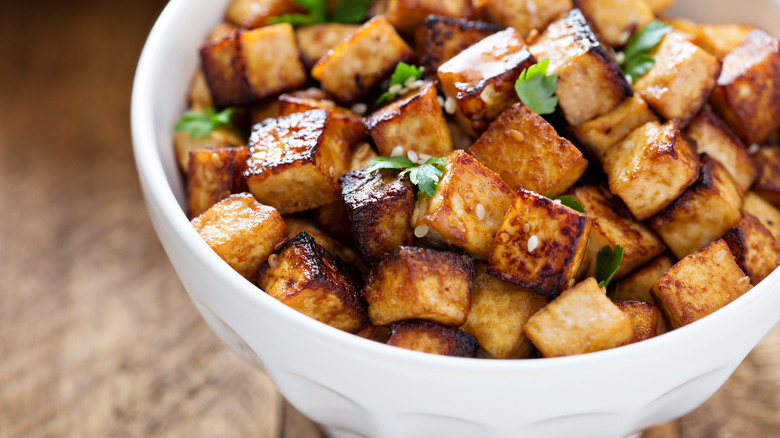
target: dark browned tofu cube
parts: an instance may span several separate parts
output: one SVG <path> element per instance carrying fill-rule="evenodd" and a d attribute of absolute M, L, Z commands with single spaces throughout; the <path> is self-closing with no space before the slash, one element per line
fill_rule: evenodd
<path fill-rule="evenodd" d="M 721 69 L 718 59 L 692 43 L 686 35 L 678 31 L 673 31 L 665 36 L 662 42 L 652 53 L 655 63 L 648 72 L 635 82 L 634 89 L 659 115 L 666 119 L 680 119 L 684 124 L 697 114 L 704 104 L 714 87 Z"/>
<path fill-rule="evenodd" d="M 610 148 L 604 156 L 604 170 L 607 175 L 611 192 L 619 196 L 624 202 L 637 220 L 642 221 L 661 211 L 684 192 L 699 176 L 699 161 L 695 143 L 690 142 L 683 136 L 678 123 L 673 120 L 662 125 L 657 122 L 649 122 L 632 132 L 626 139 Z"/>
<path fill-rule="evenodd" d="M 547 304 L 547 298 L 532 291 L 502 280 L 487 273 L 486 263 L 478 262 L 476 269 L 476 275 L 471 293 L 471 306 L 466 323 L 460 329 L 475 337 L 484 351 L 491 357 L 499 359 L 516 359 L 529 357 L 533 348 L 524 333 L 524 325 L 533 314 Z"/>
<path fill-rule="evenodd" d="M 385 156 L 395 155 L 395 149 L 400 145 L 404 155 L 413 150 L 418 156 L 439 157 L 446 155 L 453 150 L 452 138 L 441 108 L 438 98 L 436 88 L 433 82 L 426 82 L 421 89 L 413 92 L 373 113 L 365 119 L 364 126 L 376 145 L 380 155 Z"/>
<path fill-rule="evenodd" d="M 582 154 L 571 142 L 560 136 L 546 120 L 521 103 L 516 103 L 505 111 L 489 126 L 487 130 L 468 151 L 487 167 L 495 172 L 515 191 L 523 188 L 544 195 L 557 196 L 567 189 L 582 176 L 588 165 Z"/>
<path fill-rule="evenodd" d="M 751 191 L 745 195 L 742 210 L 758 218 L 761 222 L 773 235 L 780 243 L 780 211 L 770 203 L 756 193 Z"/>
<path fill-rule="evenodd" d="M 338 126 L 325 110 L 312 110 L 302 113 L 297 113 L 275 119 L 270 119 L 256 126 L 250 138 L 250 155 L 247 162 L 247 183 L 250 191 L 259 201 L 276 207 L 283 214 L 302 211 L 335 202 L 340 196 L 341 189 L 336 180 L 346 171 L 349 147 L 339 133 Z"/>
<path fill-rule="evenodd" d="M 312 67 L 311 76 L 317 80 L 340 101 L 349 104 L 354 103 L 375 89 L 386 78 L 390 76 L 399 62 L 410 62 L 414 57 L 414 52 L 398 34 L 385 17 L 380 15 L 372 19 L 332 49 Z"/>
<path fill-rule="evenodd" d="M 209 246 L 227 263 L 242 276 L 249 278 L 256 274 L 261 265 L 287 238 L 287 228 L 281 215 L 272 207 L 260 204 L 248 193 L 232 195 L 222 200 L 192 220 L 193 227 Z"/>
<path fill-rule="evenodd" d="M 267 25 L 270 18 L 292 13 L 302 13 L 305 11 L 298 6 L 294 0 L 232 0 L 226 11 L 226 19 L 240 27 L 244 28 L 251 29 Z"/>
<path fill-rule="evenodd" d="M 357 253 L 354 249 L 335 238 L 324 229 L 313 219 L 307 215 L 299 214 L 293 214 L 289 215 L 284 215 L 283 218 L 287 226 L 288 232 L 288 238 L 292 239 L 302 232 L 312 236 L 317 243 L 328 251 L 336 255 L 346 262 L 358 266 L 362 266 Z"/>
<path fill-rule="evenodd" d="M 474 137 L 485 130 L 490 122 L 496 118 L 501 112 L 518 100 L 514 85 L 521 72 L 535 63 L 534 59 L 520 34 L 512 27 L 489 36 L 461 52 L 439 67 L 438 74 L 441 86 L 448 101 L 444 108 L 449 113 L 454 112 L 462 128 Z"/>
<path fill-rule="evenodd" d="M 663 325 L 663 319 L 661 313 L 655 305 L 646 302 L 638 301 L 615 301 L 614 304 L 629 317 L 633 331 L 633 335 L 631 339 L 628 343 L 630 344 L 654 337 L 662 333 Z"/>
<path fill-rule="evenodd" d="M 726 168 L 742 191 L 747 191 L 758 176 L 758 167 L 742 142 L 715 114 L 705 108 L 692 120 L 685 132 L 698 143 L 698 153 L 704 153 L 717 160 Z"/>
<path fill-rule="evenodd" d="M 370 266 L 383 255 L 401 246 L 410 246 L 414 240 L 411 220 L 415 204 L 414 188 L 407 178 L 398 178 L 397 172 L 380 170 L 368 173 L 363 169 L 349 172 L 339 179 L 347 213 L 357 247 L 363 261 Z"/>
<path fill-rule="evenodd" d="M 754 155 L 755 160 L 759 170 L 758 177 L 752 190 L 776 206 L 780 208 L 780 147 L 772 145 L 773 146 L 762 146 Z"/>
<path fill-rule="evenodd" d="M 310 70 L 316 63 L 320 59 L 328 53 L 333 48 L 356 31 L 360 25 L 332 23 L 326 23 L 300 27 L 296 28 L 296 37 L 301 54 L 301 58 L 305 67 Z"/>
<path fill-rule="evenodd" d="M 595 280 L 591 277 L 564 291 L 561 295 L 531 317 L 525 326 L 526 335 L 545 357 L 557 357 L 581 354 L 609 349 L 629 343 L 634 334 L 630 319 L 608 298 Z"/>
<path fill-rule="evenodd" d="M 739 297 L 751 288 L 750 280 L 738 266 L 724 240 L 717 240 L 698 252 L 687 256 L 681 260 L 662 276 L 651 291 L 656 304 L 664 314 L 672 329 L 678 328 L 700 319 L 716 311 Z"/>
<path fill-rule="evenodd" d="M 254 98 L 251 86 L 246 75 L 246 64 L 241 48 L 240 30 L 227 35 L 221 40 L 204 45 L 201 50 L 201 64 L 213 101 L 217 107 L 223 107 L 243 104 L 251 102 Z"/>
<path fill-rule="evenodd" d="M 472 13 L 472 0 L 389 0 L 386 13 L 388 19 L 399 32 L 410 35 L 420 26 L 428 15 L 433 15 L 465 19 L 471 17 Z"/>
<path fill-rule="evenodd" d="M 286 116 L 291 114 L 304 112 L 315 109 L 323 109 L 329 112 L 334 122 L 338 125 L 341 132 L 340 136 L 345 140 L 350 147 L 354 147 L 365 139 L 366 133 L 363 124 L 363 118 L 346 108 L 336 105 L 330 94 L 319 89 L 311 88 L 290 93 L 286 93 L 279 96 L 279 116 Z"/>
<path fill-rule="evenodd" d="M 677 199 L 651 220 L 650 224 L 662 238 L 672 252 L 680 259 L 699 250 L 711 242 L 718 239 L 740 219 L 740 211 L 742 204 L 742 193 L 726 169 L 716 160 L 709 158 L 706 154 L 702 154 L 700 175 L 696 182 L 692 185 Z"/>
<path fill-rule="evenodd" d="M 743 212 L 741 219 L 736 225 L 724 234 L 723 239 L 727 244 L 740 268 L 749 276 L 753 285 L 756 285 L 775 270 L 780 263 L 780 246 L 772 234 L 755 216 Z"/>
<path fill-rule="evenodd" d="M 652 288 L 666 271 L 667 272 L 677 261 L 671 254 L 665 253 L 640 268 L 637 269 L 618 283 L 612 283 L 609 289 L 617 289 L 617 299 L 628 301 L 640 301 L 654 304 L 654 300 L 650 292 Z"/>
<path fill-rule="evenodd" d="M 551 299 L 556 297 L 565 289 L 571 286 L 583 260 L 591 228 L 591 224 L 585 215 L 552 200 L 521 188 L 515 201 L 507 213 L 496 235 L 494 248 L 490 256 L 488 272 L 502 279 L 533 290 Z"/>
<path fill-rule="evenodd" d="M 401 247 L 383 256 L 370 272 L 368 281 L 363 293 L 369 305 L 369 314 L 374 324 L 386 326 L 393 322 L 411 319 L 423 319 L 454 327 L 460 327 L 466 320 L 470 305 L 470 290 L 472 286 L 474 274 L 474 261 L 469 255 L 412 247 Z"/>
<path fill-rule="evenodd" d="M 723 59 L 723 69 L 717 81 L 717 85 L 712 93 L 711 102 L 716 113 L 718 113 L 746 144 L 759 143 L 767 139 L 780 125 L 780 82 L 780 45 L 777 40 L 761 30 L 754 30 L 747 36 L 742 44 Z"/>
<path fill-rule="evenodd" d="M 425 74 L 435 76 L 438 69 L 442 64 L 472 45 L 504 28 L 486 22 L 439 16 L 428 16 L 418 30 L 416 37 L 416 47 L 419 54 L 421 63 L 425 68 Z"/>
<path fill-rule="evenodd" d="M 288 306 L 314 319 L 349 333 L 355 333 L 364 329 L 370 324 L 367 313 L 367 306 L 361 295 L 362 281 L 359 271 L 316 243 L 312 236 L 303 232 L 286 243 L 260 268 L 258 286 L 271 296 Z"/>
<path fill-rule="evenodd" d="M 515 28 L 525 37 L 529 35 L 532 30 L 542 31 L 554 20 L 568 11 L 572 8 L 572 0 L 481 0 L 480 2 L 488 19 L 502 25 Z"/>
<path fill-rule="evenodd" d="M 248 152 L 248 147 L 203 149 L 191 151 L 187 179 L 187 216 L 191 219 L 197 216 L 219 201 L 235 193 L 240 193 L 248 191 L 244 174 Z"/>
<path fill-rule="evenodd" d="M 614 109 L 632 92 L 623 74 L 613 60 L 604 50 L 594 35 L 579 9 L 574 9 L 564 18 L 553 22 L 530 46 L 531 54 L 539 61 L 549 58 L 548 74 L 556 73 L 558 77 L 558 88 L 556 92 L 559 107 L 570 125 L 576 126 Z"/>
<path fill-rule="evenodd" d="M 420 191 L 412 222 L 416 236 L 426 243 L 436 246 L 453 247 L 465 250 L 478 258 L 485 259 L 490 255 L 497 231 L 507 211 L 514 200 L 515 194 L 495 173 L 485 167 L 475 158 L 462 151 L 455 151 L 445 158 L 445 170 L 433 196 L 428 196 Z"/>
<path fill-rule="evenodd" d="M 625 45 L 633 33 L 641 29 L 655 18 L 653 11 L 644 0 L 574 0 L 575 7 L 579 8 L 601 38 L 603 42 L 614 47 L 621 47 Z"/>
<path fill-rule="evenodd" d="M 354 241 L 347 211 L 343 198 L 339 198 L 338 200 L 332 203 L 316 208 L 312 210 L 313 215 L 317 222 L 330 234 L 344 243 L 354 244 Z"/>
<path fill-rule="evenodd" d="M 411 320 L 394 322 L 390 325 L 390 332 L 387 345 L 433 354 L 461 357 L 476 357 L 479 345 L 474 337 L 456 328 L 422 320 Z"/>

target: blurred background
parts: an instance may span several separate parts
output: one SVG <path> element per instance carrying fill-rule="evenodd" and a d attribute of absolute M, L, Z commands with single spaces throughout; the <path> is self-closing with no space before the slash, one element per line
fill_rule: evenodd
<path fill-rule="evenodd" d="M 38 0 L 30 2 L 5 2 L 0 19 L 0 282 L 0 437 L 127 437 L 187 436 L 320 438 L 318 429 L 284 402 L 264 375 L 239 360 L 211 334 L 194 309 L 155 236 L 143 204 L 132 155 L 129 121 L 130 94 L 136 63 L 149 30 L 166 2 L 158 0 L 119 2 L 76 0 L 67 2 Z M 682 419 L 644 433 L 647 438 L 780 436 L 780 332 L 775 332 L 760 345 L 721 390 L 707 404 Z"/>

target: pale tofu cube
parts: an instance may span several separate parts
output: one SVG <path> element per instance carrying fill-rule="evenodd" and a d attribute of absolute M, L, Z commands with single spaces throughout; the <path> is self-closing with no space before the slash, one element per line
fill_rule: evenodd
<path fill-rule="evenodd" d="M 227 9 L 226 14 L 226 19 L 237 26 L 248 29 L 260 27 L 269 24 L 269 19 L 286 14 L 306 12 L 296 4 L 295 0 L 232 0 Z"/>
<path fill-rule="evenodd" d="M 455 328 L 428 321 L 413 320 L 393 322 L 390 327 L 389 338 L 386 345 L 432 354 L 459 357 L 476 357 L 479 345 L 473 336 Z"/>
<path fill-rule="evenodd" d="M 386 15 L 391 24 L 400 32 L 409 35 L 413 33 L 423 22 L 428 15 L 433 15 L 465 19 L 471 17 L 472 13 L 472 0 L 389 0 L 387 7 Z"/>
<path fill-rule="evenodd" d="M 675 0 L 643 0 L 650 8 L 653 13 L 657 15 L 663 12 L 675 4 Z"/>
<path fill-rule="evenodd" d="M 713 25 L 703 24 L 698 27 L 696 43 L 710 53 L 722 60 L 730 53 L 742 44 L 749 33 L 756 29 L 754 26 L 739 24 L 731 24 Z"/>
<path fill-rule="evenodd" d="M 202 149 L 191 151 L 187 178 L 187 216 L 191 219 L 199 215 L 221 200 L 231 195 L 248 191 L 244 174 L 248 152 L 248 147 L 232 148 Z"/>
<path fill-rule="evenodd" d="M 769 202 L 754 192 L 750 191 L 745 195 L 742 210 L 758 218 L 761 222 L 773 235 L 780 243 L 780 211 Z"/>
<path fill-rule="evenodd" d="M 194 106 L 203 107 L 208 106 L 213 107 L 214 105 L 202 68 L 198 68 L 192 78 L 187 97 L 188 106 L 190 107 Z"/>
<path fill-rule="evenodd" d="M 423 22 L 416 35 L 416 47 L 421 63 L 425 68 L 425 74 L 435 77 L 438 69 L 441 65 L 472 45 L 493 34 L 503 29 L 503 27 L 481 21 L 472 21 L 464 19 L 438 16 L 428 16 Z"/>
<path fill-rule="evenodd" d="M 329 23 L 298 27 L 295 32 L 298 45 L 300 49 L 300 53 L 303 64 L 307 69 L 311 69 L 314 65 L 332 49 L 348 37 L 355 33 L 360 26 L 351 24 Z"/>
<path fill-rule="evenodd" d="M 481 4 L 483 12 L 489 20 L 505 26 L 514 27 L 526 38 L 533 30 L 542 31 L 555 19 L 572 9 L 572 0 L 481 0 Z"/>
<path fill-rule="evenodd" d="M 723 239 L 728 246 L 740 268 L 750 277 L 752 284 L 756 285 L 775 270 L 780 263 L 780 246 L 772 234 L 755 216 L 743 212 L 741 219 L 736 225 L 724 234 Z"/>
<path fill-rule="evenodd" d="M 758 177 L 752 189 L 752 190 L 777 207 L 780 207 L 780 147 L 772 145 L 760 147 L 758 151 L 754 154 L 755 161 L 758 167 Z"/>
<path fill-rule="evenodd" d="M 614 47 L 621 47 L 625 45 L 633 33 L 641 29 L 655 18 L 653 11 L 644 0 L 574 0 L 575 7 L 579 8 L 601 38 L 603 42 Z"/>
<path fill-rule="evenodd" d="M 609 286 L 611 290 L 617 289 L 617 299 L 627 301 L 640 301 L 654 304 L 654 300 L 650 292 L 653 286 L 657 283 L 661 276 L 671 268 L 678 261 L 671 254 L 665 253 L 633 272 L 618 283 L 614 283 Z"/>
<path fill-rule="evenodd" d="M 663 333 L 664 322 L 661 313 L 655 305 L 640 301 L 614 301 L 615 305 L 629 317 L 633 331 L 633 336 L 628 343 L 634 343 L 651 338 Z"/>

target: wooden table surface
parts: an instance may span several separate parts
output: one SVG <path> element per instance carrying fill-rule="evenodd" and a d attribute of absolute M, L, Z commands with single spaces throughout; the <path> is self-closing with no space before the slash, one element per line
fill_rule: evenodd
<path fill-rule="evenodd" d="M 213 336 L 194 309 L 160 246 L 144 208 L 131 152 L 129 105 L 133 72 L 145 38 L 164 2 L 158 0 L 6 2 L 0 16 L 0 256 L 0 437 L 155 437 L 159 436 L 282 437 L 320 437 L 318 429 L 284 402 L 265 375 L 240 361 Z M 647 438 L 780 436 L 780 333 L 773 334 L 758 347 L 721 390 L 703 406 L 682 419 L 646 432 Z"/>

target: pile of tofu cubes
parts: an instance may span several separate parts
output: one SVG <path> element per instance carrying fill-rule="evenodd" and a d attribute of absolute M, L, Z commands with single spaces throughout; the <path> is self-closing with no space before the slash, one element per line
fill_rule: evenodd
<path fill-rule="evenodd" d="M 187 213 L 203 239 L 229 265 L 275 299 L 332 327 L 389 345 L 444 355 L 508 359 L 575 355 L 631 344 L 697 321 L 741 296 L 777 268 L 780 254 L 780 43 L 761 29 L 746 25 L 706 25 L 662 16 L 672 0 L 389 0 L 372 3 L 364 24 L 325 23 L 295 27 L 287 23 L 270 24 L 279 15 L 303 12 L 293 0 L 232 0 L 223 23 L 215 28 L 200 51 L 202 62 L 189 91 L 190 109 L 243 107 L 248 140 L 220 127 L 202 139 L 176 133 L 176 152 L 187 182 Z M 557 112 L 542 117 L 520 102 L 514 85 L 522 70 L 549 58 L 548 72 L 557 74 Z M 619 68 L 620 53 L 633 33 L 657 18 L 674 27 L 650 53 L 656 63 L 633 82 Z M 434 195 L 428 196 L 394 170 L 366 171 L 371 158 L 400 155 L 420 165 L 430 157 L 442 157 L 445 164 Z M 423 80 L 406 82 L 405 93 L 384 104 L 375 103 L 399 62 L 425 67 Z M 595 280 L 600 249 L 623 247 L 623 260 L 608 289 Z M 554 198 L 571 195 L 584 209 L 581 213 Z"/>

